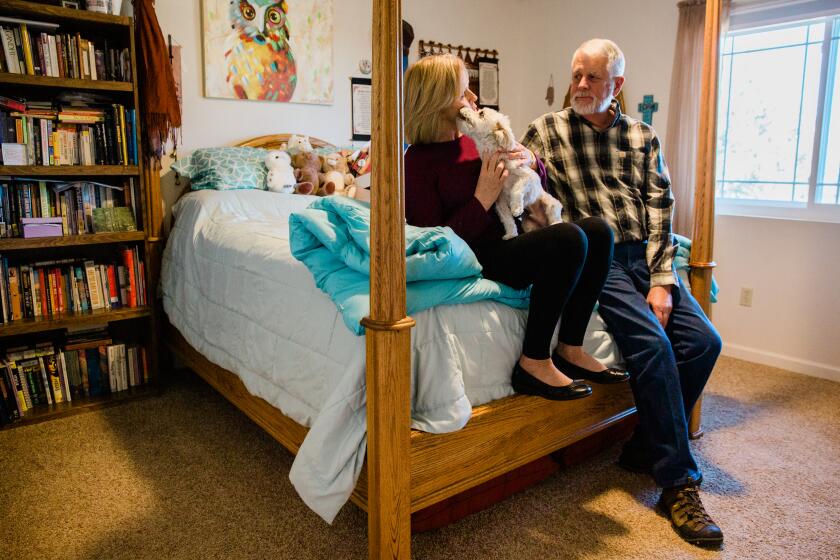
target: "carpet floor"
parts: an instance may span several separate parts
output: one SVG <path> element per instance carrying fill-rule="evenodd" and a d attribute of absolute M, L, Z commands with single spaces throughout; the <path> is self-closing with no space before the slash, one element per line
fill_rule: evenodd
<path fill-rule="evenodd" d="M 367 558 L 366 516 L 349 503 L 330 527 L 303 505 L 287 478 L 293 456 L 193 374 L 175 374 L 161 396 L 98 411 L 0 432 L 0 557 L 14 559 L 316 559 Z M 490 508 L 444 528 L 413 536 L 412 557 L 426 559 L 638 558 L 648 560 L 685 558 L 840 559 L 840 517 L 836 503 L 840 473 L 840 384 L 722 357 L 707 388 L 704 407 L 705 436 L 693 443 L 695 455 L 704 473 L 703 501 L 726 535 L 722 551 L 704 551 L 680 541 L 666 520 L 652 510 L 658 495 L 649 478 L 624 472 L 614 465 L 619 449 L 617 444 L 581 465 L 567 469 Z"/>

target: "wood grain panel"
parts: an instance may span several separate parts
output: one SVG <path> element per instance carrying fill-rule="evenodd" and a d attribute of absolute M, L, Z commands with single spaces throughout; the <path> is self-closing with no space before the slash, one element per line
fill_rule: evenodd
<path fill-rule="evenodd" d="M 416 511 L 500 475 L 580 440 L 610 426 L 635 412 L 632 395 L 628 384 L 613 385 L 594 385 L 592 396 L 574 401 L 556 402 L 528 396 L 516 395 L 475 408 L 471 419 L 463 430 L 444 435 L 416 432 L 412 433 L 411 458 L 412 511 Z"/>
<path fill-rule="evenodd" d="M 251 147 L 269 149 L 278 149 L 289 140 L 292 134 L 286 133 L 278 134 L 266 135 L 249 139 L 236 144 L 241 147 Z M 311 145 L 315 148 L 334 148 L 335 146 L 328 142 L 312 136 L 308 136 Z"/>
<path fill-rule="evenodd" d="M 8 73 L 0 72 L 0 84 L 6 84 L 57 88 L 68 89 L 78 89 L 117 92 L 131 92 L 134 86 L 131 82 L 51 77 L 47 76 L 43 76 Z"/>
<path fill-rule="evenodd" d="M 50 166 L 0 166 L 0 175 L 6 175 L 18 177 L 53 176 L 81 177 L 96 176 L 135 176 L 139 175 L 139 167 L 135 166 L 107 165 L 87 166 L 54 165 Z"/>
<path fill-rule="evenodd" d="M 57 6 L 19 0 L 3 0 L 3 9 L 6 14 L 15 14 L 20 17 L 28 17 L 42 21 L 65 23 L 69 20 L 90 26 L 113 25 L 120 25 L 125 26 L 130 24 L 131 18 L 123 16 L 106 14 L 79 9 L 65 8 Z"/>
<path fill-rule="evenodd" d="M 702 71 L 701 104 L 699 123 L 694 206 L 694 226 L 690 264 L 691 268 L 690 281 L 692 293 L 706 314 L 711 318 L 710 297 L 712 270 L 715 265 L 713 260 L 716 147 L 716 139 L 719 47 L 722 0 L 707 0 L 704 27 L 704 58 Z M 693 438 L 701 437 L 702 433 L 702 396 L 690 414 L 688 429 Z"/>
<path fill-rule="evenodd" d="M 0 239 L 0 252 L 57 247 L 103 244 L 126 243 L 143 240 L 145 235 L 143 231 L 133 232 L 115 232 L 92 234 L 59 236 L 38 238 L 6 238 Z"/>
<path fill-rule="evenodd" d="M 368 527 L 369 559 L 408 559 L 410 555 L 409 439 L 410 433 L 410 329 L 414 322 L 406 317 L 405 245 L 402 156 L 403 151 L 401 0 L 373 0 L 373 46 L 371 157 L 377 162 L 372 171 L 370 295 L 370 315 L 363 322 L 367 329 L 367 379 L 368 469 Z"/>
<path fill-rule="evenodd" d="M 108 310 L 103 309 L 85 312 L 54 315 L 45 317 L 27 318 L 0 325 L 0 337 L 49 331 L 62 329 L 73 326 L 96 325 L 116 321 L 134 319 L 151 315 L 151 309 L 147 307 L 137 307 L 135 308 L 120 308 Z"/>

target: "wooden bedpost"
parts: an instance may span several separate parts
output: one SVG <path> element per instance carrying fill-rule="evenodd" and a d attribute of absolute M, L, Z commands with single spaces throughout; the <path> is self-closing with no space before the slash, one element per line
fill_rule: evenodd
<path fill-rule="evenodd" d="M 369 556 L 370 560 L 389 559 L 408 559 L 410 555 L 410 493 L 409 482 L 410 434 L 410 330 L 415 322 L 406 316 L 404 205 L 402 153 L 403 149 L 401 9 L 401 0 L 373 0 L 372 150 L 371 248 L 370 284 L 371 298 L 370 316 L 361 321 L 366 328 L 368 521 Z"/>
<path fill-rule="evenodd" d="M 690 280 L 692 293 L 707 315 L 711 317 L 710 302 L 710 294 L 712 270 L 717 264 L 713 261 L 715 182 L 716 136 L 719 50 L 722 0 L 706 0 L 704 50 L 698 149 L 696 169 L 694 228 L 690 263 L 691 271 Z M 701 423 L 702 396 L 692 411 L 689 422 L 689 433 L 692 438 L 699 438 L 703 433 Z"/>

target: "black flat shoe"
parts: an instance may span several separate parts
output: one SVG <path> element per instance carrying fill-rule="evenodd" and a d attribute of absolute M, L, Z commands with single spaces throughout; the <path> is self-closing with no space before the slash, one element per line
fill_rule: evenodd
<path fill-rule="evenodd" d="M 568 400 L 582 398 L 588 396 L 592 393 L 591 387 L 582 381 L 576 380 L 570 384 L 565 386 L 554 386 L 546 384 L 533 376 L 526 371 L 518 364 L 515 365 L 511 380 L 513 389 L 518 393 L 542 397 L 551 400 Z"/>
<path fill-rule="evenodd" d="M 567 361 L 555 352 L 552 356 L 552 361 L 556 367 L 569 377 L 580 378 L 600 384 L 612 384 L 628 381 L 630 376 L 628 372 L 615 368 L 607 368 L 599 372 L 593 372 L 578 366 Z"/>

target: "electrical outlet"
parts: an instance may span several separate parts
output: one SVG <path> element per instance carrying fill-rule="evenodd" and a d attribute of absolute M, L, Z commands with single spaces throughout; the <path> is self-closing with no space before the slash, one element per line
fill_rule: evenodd
<path fill-rule="evenodd" d="M 741 287 L 740 294 L 740 302 L 739 302 L 741 306 L 750 307 L 752 306 L 753 293 L 753 289 L 749 287 Z"/>

